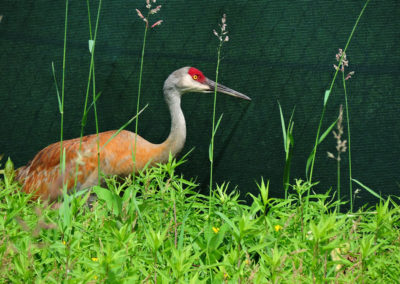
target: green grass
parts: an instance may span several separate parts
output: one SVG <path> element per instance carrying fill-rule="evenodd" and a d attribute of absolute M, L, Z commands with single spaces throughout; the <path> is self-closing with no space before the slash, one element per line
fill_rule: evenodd
<path fill-rule="evenodd" d="M 168 164 L 150 169 L 137 176 L 135 182 L 130 179 L 118 181 L 114 178 L 108 179 L 105 188 L 97 187 L 93 190 L 100 196 L 90 207 L 86 205 L 87 193 L 70 199 L 67 207 L 69 224 L 65 220 L 65 214 L 40 201 L 29 201 L 29 196 L 19 191 L 19 185 L 12 181 L 13 173 L 9 164 L 0 183 L 0 255 L 1 261 L 0 278 L 8 282 L 59 283 L 63 281 L 80 282 L 137 283 L 141 281 L 153 283 L 180 283 L 223 282 L 285 283 L 302 282 L 392 283 L 400 279 L 399 263 L 400 259 L 400 208 L 394 199 L 388 199 L 373 207 L 361 209 L 355 213 L 336 213 L 336 201 L 332 201 L 330 193 L 320 194 L 311 194 L 307 201 L 307 193 L 313 187 L 309 183 L 298 180 L 289 188 L 288 199 L 269 198 L 268 193 L 268 183 L 259 182 L 259 196 L 252 196 L 253 202 L 247 205 L 239 200 L 239 193 L 229 190 L 227 184 L 216 186 L 212 195 L 212 218 L 209 218 L 209 195 L 200 194 L 195 183 L 175 174 L 176 167 L 181 163 L 171 159 Z"/>

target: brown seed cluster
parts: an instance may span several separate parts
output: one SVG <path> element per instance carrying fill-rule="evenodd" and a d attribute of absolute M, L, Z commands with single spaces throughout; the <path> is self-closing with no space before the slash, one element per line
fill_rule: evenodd
<path fill-rule="evenodd" d="M 348 61 L 346 53 L 341 49 L 340 48 L 338 54 L 336 54 L 336 59 L 339 63 L 339 66 L 338 66 L 334 64 L 333 66 L 335 70 L 341 69 L 339 70 L 342 72 L 344 72 L 345 67 L 348 67 L 349 61 Z M 351 78 L 351 76 L 355 74 L 355 73 L 353 70 L 346 75 L 345 80 L 347 80 Z"/>
<path fill-rule="evenodd" d="M 340 105 L 338 120 L 336 125 L 337 129 L 337 131 L 333 131 L 334 138 L 336 139 L 337 143 L 336 148 L 337 152 L 337 156 L 336 156 L 330 152 L 327 152 L 328 157 L 336 160 L 339 161 L 341 160 L 340 155 L 342 153 L 346 152 L 347 148 L 347 140 L 342 140 L 342 136 L 344 131 L 343 122 L 343 107 L 344 106 Z"/>
<path fill-rule="evenodd" d="M 138 15 L 146 24 L 146 28 L 148 28 L 149 22 L 148 17 L 149 19 L 149 15 L 153 15 L 159 12 L 162 6 L 160 5 L 158 5 L 154 8 L 152 8 L 152 3 L 155 4 L 156 2 L 156 0 L 151 0 L 153 1 L 147 0 L 146 1 L 146 7 L 148 10 L 148 16 L 146 17 L 143 15 L 139 9 L 136 9 L 136 11 Z M 160 25 L 163 21 L 164 20 L 159 20 L 157 21 L 151 25 L 151 28 L 153 28 Z"/>

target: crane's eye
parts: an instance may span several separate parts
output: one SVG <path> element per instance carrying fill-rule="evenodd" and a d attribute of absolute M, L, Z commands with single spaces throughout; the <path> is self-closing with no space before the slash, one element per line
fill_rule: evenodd
<path fill-rule="evenodd" d="M 195 80 L 199 79 L 198 78 L 198 75 L 194 75 L 191 77 Z"/>

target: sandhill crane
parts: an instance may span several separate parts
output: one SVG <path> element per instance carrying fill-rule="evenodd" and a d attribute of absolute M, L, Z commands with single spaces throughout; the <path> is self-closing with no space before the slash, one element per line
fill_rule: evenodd
<path fill-rule="evenodd" d="M 207 93 L 214 92 L 215 88 L 221 93 L 247 100 L 252 100 L 245 95 L 215 82 L 205 77 L 201 71 L 193 67 L 183 67 L 170 74 L 164 84 L 164 97 L 169 109 L 171 117 L 171 129 L 168 137 L 162 144 L 152 144 L 138 135 L 136 139 L 136 156 L 135 161 L 136 165 L 134 168 L 133 150 L 135 146 L 135 133 L 123 130 L 116 135 L 116 130 L 85 136 L 80 142 L 80 138 L 63 141 L 62 146 L 65 150 L 65 169 L 64 178 L 61 177 L 60 164 L 60 142 L 52 144 L 42 150 L 26 165 L 17 170 L 17 179 L 21 182 L 26 193 L 34 192 L 34 199 L 39 197 L 53 201 L 62 195 L 62 183 L 66 184 L 69 190 L 75 186 L 75 177 L 77 172 L 77 190 L 91 187 L 98 183 L 98 164 L 103 174 L 125 176 L 144 168 L 146 164 L 152 165 L 167 162 L 170 153 L 174 156 L 182 150 L 186 137 L 186 128 L 185 119 L 181 107 L 181 98 L 183 94 L 190 92 Z M 97 139 L 99 139 L 100 153 L 98 163 L 97 147 Z M 76 165 L 78 165 L 78 171 L 76 171 Z M 115 136 L 109 141 L 114 134 Z"/>

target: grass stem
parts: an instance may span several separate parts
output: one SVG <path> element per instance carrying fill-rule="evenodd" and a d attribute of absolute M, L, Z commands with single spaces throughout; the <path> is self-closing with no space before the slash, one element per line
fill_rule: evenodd
<path fill-rule="evenodd" d="M 215 126 L 216 106 L 217 92 L 218 80 L 220 61 L 220 54 L 222 46 L 222 42 L 221 41 L 218 48 L 217 57 L 216 75 L 215 78 L 215 87 L 213 100 L 213 104 L 212 125 L 212 129 L 210 147 L 209 155 L 210 163 L 210 175 L 209 188 L 210 186 L 209 195 L 209 203 L 210 201 L 209 208 L 209 216 L 211 216 L 212 200 L 213 185 L 214 153 L 214 148 L 215 130 Z"/>
<path fill-rule="evenodd" d="M 79 153 L 82 149 L 82 139 L 84 134 L 84 130 L 87 121 L 87 117 L 90 107 L 88 109 L 88 102 L 91 83 L 92 83 L 93 99 L 92 104 L 94 111 L 94 115 L 96 127 L 96 133 L 98 137 L 99 132 L 97 112 L 96 103 L 98 96 L 96 96 L 95 79 L 94 57 L 95 49 L 95 44 L 96 42 L 99 23 L 100 13 L 102 4 L 102 0 L 99 1 L 94 36 L 92 30 L 91 18 L 90 5 L 89 0 L 87 0 L 88 18 L 89 34 L 90 38 L 89 43 L 89 50 L 91 55 L 90 62 L 88 79 L 87 83 L 85 99 L 83 113 L 81 123 L 81 127 L 79 147 Z M 97 139 L 97 149 L 98 173 L 98 184 L 100 184 L 100 154 L 99 139 Z M 76 162 L 75 169 L 75 178 L 74 187 L 75 189 L 77 184 L 78 178 L 78 169 L 79 165 Z M 91 81 L 93 77 L 93 82 Z"/>
<path fill-rule="evenodd" d="M 312 155 L 312 159 L 310 173 L 308 179 L 311 184 L 312 181 L 313 172 L 314 166 L 316 153 L 321 131 L 322 123 L 325 113 L 328 100 L 333 88 L 339 69 L 337 69 L 335 73 L 325 97 L 324 104 L 322 112 L 319 123 Z M 364 5 L 358 17 L 348 38 L 347 42 L 343 51 L 344 55 L 349 45 L 360 20 L 370 0 L 367 0 Z M 339 63 L 339 67 L 342 62 L 343 58 L 343 56 L 341 56 Z"/>
<path fill-rule="evenodd" d="M 99 131 L 98 118 L 97 114 L 96 99 L 96 95 L 95 74 L 94 69 L 95 71 L 94 58 L 95 46 L 97 37 L 97 33 L 98 29 L 100 15 L 102 3 L 102 0 L 99 0 L 99 4 L 97 14 L 95 31 L 94 35 L 93 44 L 91 52 L 91 65 L 93 69 L 92 76 L 93 79 L 92 82 L 93 105 L 94 115 L 96 128 L 97 142 L 97 151 L 98 173 L 98 184 L 100 184 L 101 180 L 100 156 L 100 150 Z"/>
<path fill-rule="evenodd" d="M 349 173 L 349 185 L 350 205 L 350 211 L 353 212 L 353 200 L 352 179 L 352 170 L 351 155 L 351 151 L 350 124 L 349 110 L 348 101 L 347 91 L 346 86 L 346 82 L 344 72 L 342 72 L 343 88 L 344 88 L 345 98 L 346 113 L 347 129 L 348 135 L 347 139 L 348 153 Z"/>
<path fill-rule="evenodd" d="M 337 197 L 338 201 L 337 206 L 337 211 L 339 212 L 340 210 L 341 196 L 340 192 L 341 188 L 341 182 L 340 177 L 341 179 L 340 166 L 340 159 L 338 159 L 337 162 Z"/>
<path fill-rule="evenodd" d="M 146 22 L 143 39 L 143 42 L 141 54 L 140 68 L 139 75 L 138 89 L 137 102 L 136 113 L 139 113 L 140 105 L 141 90 L 142 84 L 143 67 L 145 51 L 148 26 L 147 22 Z M 132 176 L 135 180 L 136 164 L 137 137 L 138 133 L 139 117 L 137 114 L 135 122 L 135 140 L 133 152 L 133 163 L 134 163 Z"/>
<path fill-rule="evenodd" d="M 66 1 L 65 11 L 64 34 L 63 56 L 62 75 L 62 80 L 61 95 L 60 112 L 61 116 L 60 129 L 60 167 L 61 175 L 65 174 L 62 171 L 61 162 L 63 159 L 63 135 L 64 113 L 64 105 L 65 83 L 65 77 L 66 55 L 66 50 L 67 36 L 68 14 L 69 1 L 67 0 Z"/>

